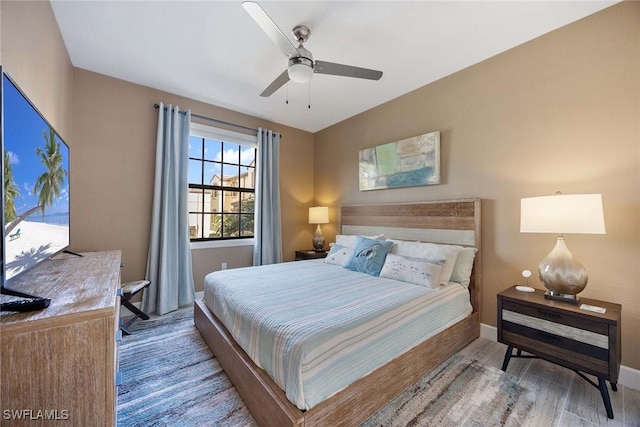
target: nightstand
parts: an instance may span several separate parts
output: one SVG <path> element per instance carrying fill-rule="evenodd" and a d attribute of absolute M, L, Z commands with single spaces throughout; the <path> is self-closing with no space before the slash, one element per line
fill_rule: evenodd
<path fill-rule="evenodd" d="M 592 299 L 580 298 L 580 303 L 605 308 L 606 312 L 602 314 L 581 309 L 579 305 L 546 299 L 542 289 L 531 293 L 518 291 L 513 287 L 497 294 L 498 334 L 498 341 L 508 346 L 503 363 L 502 370 L 506 371 L 511 357 L 539 357 L 575 371 L 581 377 L 600 390 L 608 418 L 614 418 L 606 382 L 610 381 L 612 390 L 616 391 L 621 359 L 621 305 Z M 584 374 L 584 372 L 598 377 L 598 385 Z M 532 355 L 521 355 L 522 350 Z M 518 353 L 513 354 L 514 347 Z"/>
<path fill-rule="evenodd" d="M 295 261 L 304 260 L 317 259 L 321 259 L 326 257 L 328 253 L 327 251 L 304 250 L 300 251 L 296 251 L 295 254 Z"/>

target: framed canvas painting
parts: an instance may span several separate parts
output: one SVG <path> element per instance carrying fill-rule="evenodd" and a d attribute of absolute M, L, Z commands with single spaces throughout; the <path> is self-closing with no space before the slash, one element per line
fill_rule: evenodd
<path fill-rule="evenodd" d="M 435 131 L 429 133 L 361 150 L 359 154 L 359 187 L 360 191 L 430 185 L 440 184 L 440 131 Z"/>

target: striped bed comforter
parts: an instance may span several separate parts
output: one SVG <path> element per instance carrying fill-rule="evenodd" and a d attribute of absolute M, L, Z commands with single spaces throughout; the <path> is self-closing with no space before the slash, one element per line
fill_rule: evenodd
<path fill-rule="evenodd" d="M 468 316 L 472 310 L 467 289 L 458 284 L 452 283 L 437 290 L 399 281 L 372 276 L 323 263 L 321 259 L 217 271 L 205 277 L 205 303 L 216 317 L 223 323 L 237 342 L 258 367 L 264 370 L 285 392 L 288 399 L 300 409 L 309 409 L 345 387 L 418 344 Z"/>

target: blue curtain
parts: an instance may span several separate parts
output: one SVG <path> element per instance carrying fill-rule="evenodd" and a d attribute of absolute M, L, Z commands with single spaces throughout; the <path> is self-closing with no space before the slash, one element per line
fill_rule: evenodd
<path fill-rule="evenodd" d="M 160 103 L 158 121 L 154 194 L 150 240 L 147 264 L 146 277 L 151 283 L 144 293 L 142 304 L 143 311 L 161 315 L 193 302 L 195 297 L 192 269 L 187 206 L 188 196 L 188 154 L 189 130 L 191 115 L 190 109 L 182 112 L 176 107 Z"/>
<path fill-rule="evenodd" d="M 258 161 L 256 167 L 256 187 L 254 245 L 253 264 L 258 265 L 270 264 L 282 262 L 281 217 L 279 186 L 279 147 L 280 135 L 272 131 L 260 128 L 258 132 Z"/>

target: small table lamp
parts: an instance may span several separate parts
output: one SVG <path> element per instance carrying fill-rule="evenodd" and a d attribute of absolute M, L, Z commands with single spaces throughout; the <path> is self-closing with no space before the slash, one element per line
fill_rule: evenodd
<path fill-rule="evenodd" d="M 317 224 L 317 227 L 313 236 L 313 246 L 315 251 L 322 251 L 324 247 L 324 238 L 322 233 L 320 224 L 324 224 L 329 223 L 328 207 L 309 207 L 309 224 Z"/>
<path fill-rule="evenodd" d="M 521 199 L 521 216 L 520 231 L 524 233 L 558 233 L 556 246 L 540 263 L 538 267 L 539 278 L 548 290 L 546 297 L 575 303 L 579 303 L 577 295 L 586 287 L 588 277 L 585 267 L 574 257 L 565 244 L 564 233 L 595 234 L 605 234 L 605 229 L 602 204 L 602 198 L 600 194 L 565 195 L 558 193 L 553 196 L 534 197 Z"/>

